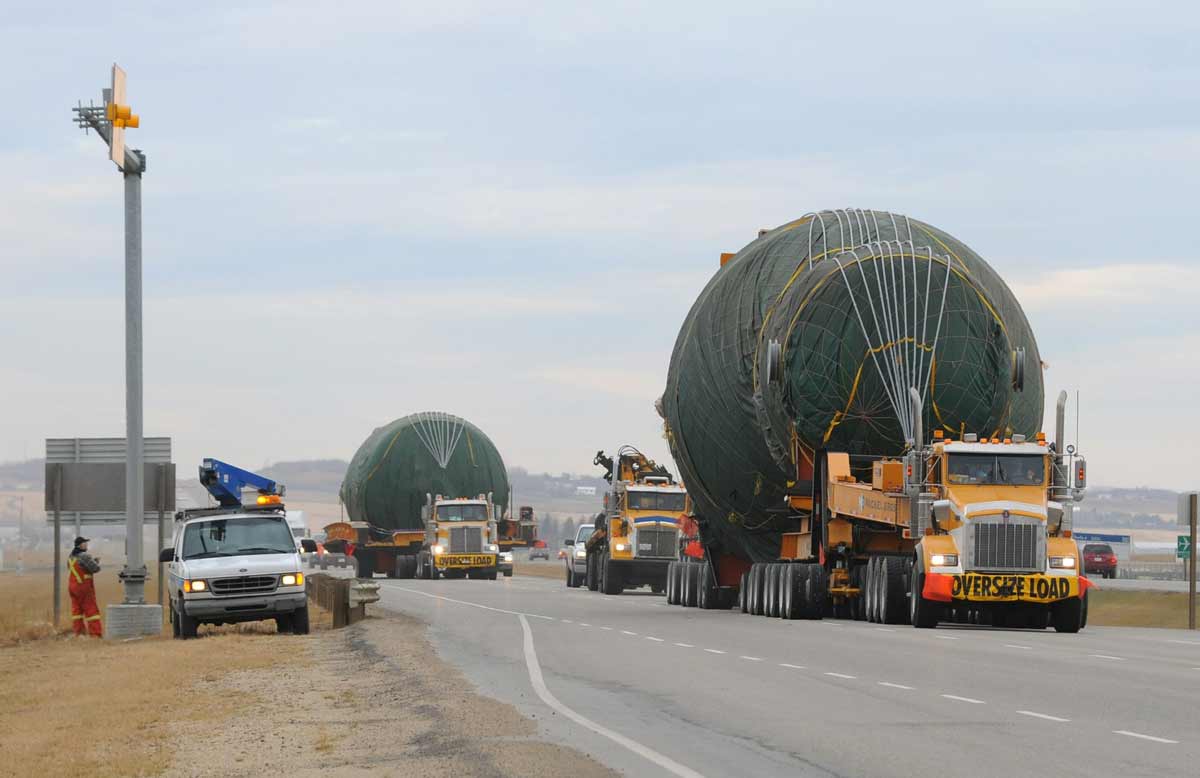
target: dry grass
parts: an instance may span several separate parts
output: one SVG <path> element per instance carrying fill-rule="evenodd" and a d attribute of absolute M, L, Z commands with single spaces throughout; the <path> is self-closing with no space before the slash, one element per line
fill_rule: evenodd
<path fill-rule="evenodd" d="M 528 562 L 514 562 L 514 576 L 529 576 L 556 579 L 565 579 L 565 573 L 564 562 L 561 560 L 557 560 L 557 564 L 540 564 Z"/>
<path fill-rule="evenodd" d="M 1098 589 L 1088 593 L 1088 626 L 1115 626 L 1169 628 L 1186 629 L 1188 621 L 1187 594 L 1178 592 L 1123 591 Z"/>
<path fill-rule="evenodd" d="M 53 624 L 53 582 L 49 570 L 28 572 L 19 576 L 14 573 L 0 573 L 0 647 L 71 634 L 70 606 L 66 581 L 62 581 L 61 622 L 57 631 Z M 109 574 L 101 573 L 96 579 L 98 605 L 103 616 L 107 604 L 122 602 L 122 588 L 114 573 Z"/>

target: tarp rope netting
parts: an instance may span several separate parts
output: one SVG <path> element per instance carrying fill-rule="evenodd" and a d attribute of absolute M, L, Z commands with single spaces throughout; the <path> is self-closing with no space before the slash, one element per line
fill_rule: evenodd
<path fill-rule="evenodd" d="M 498 507 L 507 507 L 509 483 L 503 460 L 493 443 L 478 427 L 460 417 L 440 412 L 422 412 L 407 416 L 375 430 L 359 448 L 349 464 L 339 493 L 351 521 L 364 521 L 384 530 L 422 529 L 421 511 L 427 494 L 451 497 L 473 497 L 491 492 Z"/>
<path fill-rule="evenodd" d="M 911 385 L 923 395 L 923 429 L 939 427 L 956 435 L 969 430 L 985 435 L 1037 432 L 1042 414 L 1041 372 L 1030 368 L 1021 393 L 1012 386 L 1014 355 L 1023 353 L 1027 367 L 1041 364 L 1032 332 L 1015 298 L 997 274 L 965 244 L 922 222 L 882 211 L 835 210 L 815 213 L 767 233 L 738 253 L 706 286 L 686 318 L 674 350 L 661 406 L 669 444 L 695 503 L 707 541 L 751 559 L 767 559 L 778 553 L 778 532 L 792 528 L 782 502 L 796 470 L 792 452 L 808 460 L 820 448 L 860 454 L 900 454 L 912 438 L 914 423 L 906 398 Z M 766 381 L 772 342 L 778 342 L 778 382 Z"/>

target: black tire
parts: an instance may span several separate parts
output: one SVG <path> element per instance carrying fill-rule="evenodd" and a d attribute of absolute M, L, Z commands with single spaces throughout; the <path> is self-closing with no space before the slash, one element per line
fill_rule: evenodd
<path fill-rule="evenodd" d="M 373 578 L 374 574 L 373 559 L 373 552 L 362 550 L 361 553 L 355 553 L 356 567 L 356 577 L 368 579 Z"/>
<path fill-rule="evenodd" d="M 668 564 L 666 583 L 666 601 L 668 605 L 674 605 L 675 589 L 675 582 L 676 570 L 678 565 L 678 561 L 673 561 Z"/>
<path fill-rule="evenodd" d="M 179 637 L 182 639 L 191 639 L 197 637 L 199 624 L 197 620 L 187 615 L 185 610 L 180 610 L 177 615 L 179 626 Z M 182 606 L 182 597 L 180 600 Z"/>
<path fill-rule="evenodd" d="M 513 574 L 513 570 L 506 570 L 502 575 L 506 578 L 511 578 Z"/>
<path fill-rule="evenodd" d="M 297 635 L 308 635 L 310 630 L 309 613 L 308 606 L 306 605 L 292 613 L 290 618 L 291 624 L 291 631 Z"/>
<path fill-rule="evenodd" d="M 178 618 L 173 606 L 174 605 L 170 605 L 170 619 L 172 631 L 172 638 L 180 638 L 180 628 Z"/>
<path fill-rule="evenodd" d="M 1082 629 L 1086 627 L 1088 618 L 1088 597 L 1085 591 L 1081 596 L 1083 601 L 1081 624 L 1080 628 Z"/>
<path fill-rule="evenodd" d="M 576 577 L 570 562 L 569 561 L 565 567 L 565 583 L 568 588 L 577 588 L 578 584 Z"/>
<path fill-rule="evenodd" d="M 756 616 L 760 616 L 764 615 L 766 606 L 766 580 L 769 567 L 768 563 L 757 563 L 752 584 L 753 599 L 752 600 L 752 614 Z"/>
<path fill-rule="evenodd" d="M 875 623 L 876 619 L 875 613 L 876 609 L 876 570 L 878 562 L 878 557 L 871 557 L 865 569 L 863 582 L 865 619 L 868 623 Z"/>
<path fill-rule="evenodd" d="M 696 593 L 696 604 L 699 609 L 711 609 L 715 603 L 715 595 L 710 590 L 709 580 L 711 575 L 707 561 L 702 561 L 701 564 L 697 565 L 698 569 L 696 575 L 697 580 Z"/>
<path fill-rule="evenodd" d="M 805 619 L 820 620 L 824 618 L 828 598 L 827 589 L 826 572 L 820 564 L 809 564 L 805 582 L 805 593 L 804 600 L 806 612 Z"/>
<path fill-rule="evenodd" d="M 881 621 L 886 624 L 901 624 L 906 623 L 909 613 L 907 598 L 909 593 L 904 585 L 905 571 L 905 561 L 898 557 L 884 557 L 882 565 L 882 583 L 883 595 L 881 599 L 883 613 Z"/>
<path fill-rule="evenodd" d="M 428 579 L 434 581 L 439 580 L 443 575 L 441 571 L 436 567 L 434 558 L 432 554 L 429 554 L 427 558 L 428 562 L 427 569 Z"/>
<path fill-rule="evenodd" d="M 699 603 L 700 575 L 700 571 L 701 565 L 696 563 L 690 563 L 685 566 L 684 585 L 685 598 L 684 603 L 686 607 L 698 607 Z"/>
<path fill-rule="evenodd" d="M 407 561 L 406 568 L 406 579 L 412 579 L 416 577 L 417 565 L 418 560 L 415 555 L 406 556 Z"/>
<path fill-rule="evenodd" d="M 864 569 L 861 565 L 854 567 L 851 571 L 850 576 L 851 586 L 859 590 L 859 594 L 854 597 L 850 600 L 850 618 L 857 621 L 861 621 L 865 620 L 865 591 L 863 588 L 863 577 Z"/>
<path fill-rule="evenodd" d="M 1057 632 L 1070 634 L 1077 633 L 1084 625 L 1084 598 L 1071 598 L 1054 604 L 1051 618 L 1053 627 Z"/>
<path fill-rule="evenodd" d="M 281 634 L 286 632 L 290 632 L 292 627 L 292 614 L 282 614 L 274 617 L 275 625 L 276 623 L 277 633 Z"/>
<path fill-rule="evenodd" d="M 798 571 L 806 574 L 807 569 L 805 565 L 792 564 L 786 564 L 782 577 L 782 592 L 780 617 L 787 620 L 799 618 L 803 615 L 803 597 L 800 591 L 800 579 L 804 576 L 798 576 Z"/>
<path fill-rule="evenodd" d="M 935 602 L 925 599 L 922 594 L 924 585 L 925 573 L 919 572 L 919 568 L 914 567 L 914 572 L 911 577 L 912 585 L 910 604 L 910 622 L 913 627 L 925 629 L 936 628 L 941 614 L 941 607 Z"/>
<path fill-rule="evenodd" d="M 606 553 L 603 555 L 601 583 L 602 590 L 604 594 L 613 595 L 620 594 L 623 590 L 623 583 L 621 573 L 618 567 L 614 564 L 610 555 Z"/>
<path fill-rule="evenodd" d="M 738 607 L 743 614 L 749 613 L 749 571 L 746 571 L 741 574 L 738 595 Z"/>

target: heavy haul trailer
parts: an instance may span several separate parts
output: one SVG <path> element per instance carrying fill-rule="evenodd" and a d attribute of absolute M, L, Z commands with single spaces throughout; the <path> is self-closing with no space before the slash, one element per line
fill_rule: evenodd
<path fill-rule="evenodd" d="M 519 506 L 518 519 L 510 516 L 497 519 L 498 543 L 501 552 L 510 552 L 515 548 L 521 548 L 532 547 L 537 541 L 537 527 L 532 506 Z"/>
<path fill-rule="evenodd" d="M 384 572 L 391 578 L 420 578 L 461 577 L 496 580 L 500 547 L 496 541 L 495 507 L 489 495 L 480 495 L 476 498 L 449 498 L 428 496 L 422 515 L 424 531 L 397 531 L 387 534 L 362 522 L 343 522 L 326 526 L 327 539 L 326 546 L 356 558 L 358 577 L 371 577 L 377 572 Z"/>
<path fill-rule="evenodd" d="M 649 586 L 656 594 L 665 591 L 668 567 L 677 557 L 680 519 L 688 513 L 687 492 L 666 468 L 658 465 L 632 446 L 622 446 L 615 460 L 598 451 L 593 463 L 606 468 L 605 478 L 611 485 L 604 498 L 604 511 L 596 517 L 596 530 L 586 542 L 586 582 L 589 589 L 607 594 L 620 594 L 626 588 Z"/>
<path fill-rule="evenodd" d="M 1082 471 L 1063 461 L 1061 423 L 1055 452 L 1039 440 L 1044 398 L 1039 349 L 1018 301 L 998 274 L 965 243 L 930 225 L 891 212 L 839 209 L 809 214 L 760 236 L 736 254 L 722 255 L 720 269 L 697 299 L 679 332 L 658 410 L 664 419 L 665 435 L 689 489 L 702 548 L 677 565 L 683 591 L 699 586 L 694 602 L 725 606 L 734 596 L 747 609 L 792 616 L 855 615 L 894 620 L 907 607 L 914 582 L 920 592 L 909 619 L 1012 617 L 1032 623 L 1052 612 L 1066 631 L 1083 625 L 1087 590 L 1070 537 L 1071 500 L 1082 497 Z M 1000 470 L 1022 455 L 1045 460 L 1041 486 L 1008 482 Z M 995 473 L 969 484 L 950 465 L 973 456 L 987 457 Z M 969 442 L 971 430 L 989 442 Z"/>

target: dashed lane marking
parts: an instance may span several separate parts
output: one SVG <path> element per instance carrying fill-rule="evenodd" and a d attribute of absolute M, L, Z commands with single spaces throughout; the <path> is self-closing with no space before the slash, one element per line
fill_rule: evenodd
<path fill-rule="evenodd" d="M 784 663 L 779 663 L 779 666 L 784 668 L 800 670 L 806 669 L 805 666 L 801 666 L 792 664 Z"/>
<path fill-rule="evenodd" d="M 742 655 L 738 657 L 744 660 L 759 662 L 763 661 L 763 659 L 759 657 L 750 656 L 746 655 Z"/>
<path fill-rule="evenodd" d="M 703 778 L 701 774 L 638 742 L 605 727 L 579 714 L 559 701 L 547 688 L 538 662 L 531 629 L 527 620 L 522 613 L 518 615 L 523 631 L 523 645 L 527 668 L 533 686 L 540 699 L 547 705 L 577 724 L 613 741 L 634 753 L 644 758 L 670 773 L 681 778 Z"/>
<path fill-rule="evenodd" d="M 894 688 L 904 690 L 914 690 L 914 687 L 883 681 L 878 681 L 878 685 L 890 688 Z"/>
<path fill-rule="evenodd" d="M 938 639 L 949 640 L 957 640 L 958 638 L 954 636 L 942 635 L 933 636 Z"/>
<path fill-rule="evenodd" d="M 1067 723 L 1071 721 L 1070 719 L 1026 710 L 1018 710 L 1017 713 L 1023 715 L 1054 722 Z"/>
<path fill-rule="evenodd" d="M 575 622 L 569 619 L 563 618 L 564 619 L 559 619 L 564 623 L 571 624 Z"/>
<path fill-rule="evenodd" d="M 602 626 L 599 628 L 603 630 L 607 630 L 611 631 L 613 628 L 610 626 Z"/>
<path fill-rule="evenodd" d="M 579 626 L 584 627 L 589 627 L 592 626 L 588 623 L 579 622 Z"/>
<path fill-rule="evenodd" d="M 1192 640 L 1168 639 L 1166 642 L 1174 644 L 1193 645 L 1200 646 L 1200 641 Z"/>
<path fill-rule="evenodd" d="M 626 635 L 633 636 L 637 636 L 638 633 L 626 630 L 621 630 L 621 633 Z"/>
<path fill-rule="evenodd" d="M 672 644 L 679 647 L 690 648 L 696 647 L 694 645 L 685 643 L 676 642 L 676 643 Z"/>
<path fill-rule="evenodd" d="M 1025 650 L 1032 650 L 1031 646 L 1020 645 L 1016 644 L 1004 644 L 1004 647 Z"/>
<path fill-rule="evenodd" d="M 978 704 L 980 705 L 987 704 L 983 701 L 977 699 L 947 694 L 943 694 L 939 696 L 948 699 L 973 704 Z"/>
<path fill-rule="evenodd" d="M 662 638 L 655 637 L 651 636 L 645 636 L 645 639 L 650 641 L 659 642 L 664 642 Z"/>
<path fill-rule="evenodd" d="M 1180 741 L 1124 730 L 1114 730 L 1112 733 L 1121 735 L 1145 740 L 1165 744 L 1176 744 Z"/>
<path fill-rule="evenodd" d="M 825 672 L 824 675 L 841 679 L 851 680 L 856 679 L 856 676 L 833 672 Z"/>
<path fill-rule="evenodd" d="M 876 626 L 875 631 L 886 632 L 895 632 L 896 630 L 888 628 L 881 627 L 877 627 Z"/>
<path fill-rule="evenodd" d="M 705 648 L 704 651 L 715 654 L 725 654 L 726 652 L 722 650 L 713 649 L 709 648 Z"/>
<path fill-rule="evenodd" d="M 527 613 L 492 607 L 473 602 L 460 600 L 404 587 L 396 586 L 388 586 L 388 590 L 408 592 L 430 598 L 464 605 L 481 609 L 511 615 L 528 617 L 552 621 L 557 620 L 553 617 L 539 614 Z"/>
<path fill-rule="evenodd" d="M 1096 654 L 1089 654 L 1090 657 L 1098 658 L 1102 659 L 1118 661 L 1124 661 L 1124 658 L 1122 657 L 1108 655 Z"/>

